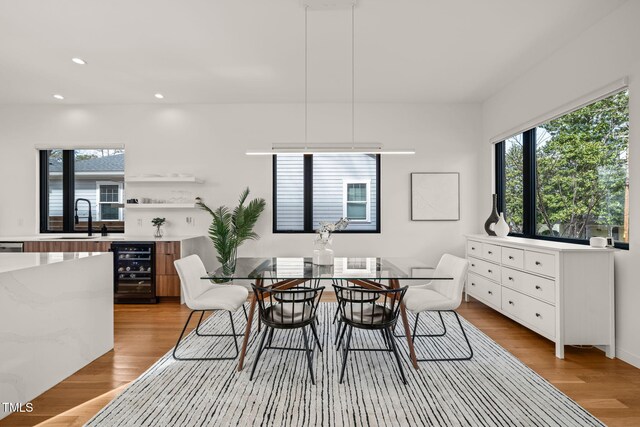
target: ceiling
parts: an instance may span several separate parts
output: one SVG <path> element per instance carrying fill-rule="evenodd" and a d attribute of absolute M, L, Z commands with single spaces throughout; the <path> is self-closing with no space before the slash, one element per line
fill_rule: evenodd
<path fill-rule="evenodd" d="M 0 104 L 31 103 L 93 103 L 116 104 L 149 103 L 238 103 L 301 102 L 304 98 L 304 9 L 297 0 L 5 0 L 0 2 Z M 622 4 L 625 0 L 359 0 L 355 13 L 355 93 L 357 102 L 394 102 L 471 103 L 484 100 Z M 309 101 L 314 102 L 346 102 L 351 98 L 351 10 L 308 10 Z M 89 63 L 83 66 L 71 62 L 71 57 L 80 57 Z M 51 98 L 56 92 L 65 96 L 64 102 Z M 163 93 L 166 99 L 158 101 L 153 94 Z"/>

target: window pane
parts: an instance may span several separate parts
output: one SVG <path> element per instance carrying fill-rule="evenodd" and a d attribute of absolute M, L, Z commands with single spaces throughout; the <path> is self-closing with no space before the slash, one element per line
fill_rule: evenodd
<path fill-rule="evenodd" d="M 100 211 L 100 219 L 103 220 L 118 220 L 119 218 L 119 208 L 111 206 L 108 204 L 101 204 Z"/>
<path fill-rule="evenodd" d="M 313 226 L 316 230 L 321 221 L 336 221 L 344 216 L 344 182 L 350 179 L 357 180 L 366 180 L 370 182 L 370 203 L 369 222 L 348 224 L 347 231 L 362 230 L 375 231 L 377 227 L 376 208 L 376 192 L 377 160 L 375 155 L 361 154 L 314 154 L 313 159 Z M 366 184 L 353 184 L 348 186 L 347 193 L 348 200 L 366 200 Z M 361 210 L 366 209 L 366 207 L 358 206 L 353 209 Z M 365 215 L 359 214 L 359 218 L 366 218 L 366 211 Z M 347 209 L 348 216 L 351 208 L 348 204 Z"/>
<path fill-rule="evenodd" d="M 46 222 L 48 230 L 53 231 L 63 231 L 63 197 L 62 186 L 63 150 L 48 150 L 46 155 L 48 163 L 48 167 L 47 188 L 41 190 L 47 192 L 48 197 L 48 201 L 46 213 Z"/>
<path fill-rule="evenodd" d="M 505 201 L 505 219 L 508 223 L 512 233 L 523 233 L 523 135 L 519 134 L 505 140 L 504 144 L 505 154 L 505 191 L 504 195 Z"/>
<path fill-rule="evenodd" d="M 302 231 L 304 228 L 304 176 L 303 155 L 278 155 L 276 158 L 276 171 L 277 169 L 276 183 L 277 193 L 275 197 L 276 203 L 276 229 L 280 231 Z"/>
<path fill-rule="evenodd" d="M 119 200 L 119 185 L 100 185 L 100 202 L 112 202 L 117 203 Z"/>
<path fill-rule="evenodd" d="M 124 151 L 111 149 L 96 149 L 92 150 L 74 150 L 75 188 L 74 200 L 81 198 L 90 201 L 94 231 L 98 231 L 101 226 L 100 220 L 110 220 L 106 224 L 110 231 L 124 231 L 124 221 L 113 221 L 123 217 L 120 213 L 121 208 L 103 204 L 98 209 L 98 203 L 102 202 L 117 203 L 126 197 L 119 195 L 120 187 L 124 181 Z M 88 226 L 89 204 L 81 200 L 78 205 L 79 224 L 75 225 L 75 231 L 86 231 Z"/>
<path fill-rule="evenodd" d="M 347 184 L 347 201 L 366 201 L 367 197 L 366 190 L 366 184 L 362 183 Z"/>
<path fill-rule="evenodd" d="M 347 218 L 350 220 L 366 220 L 366 203 L 347 203 Z"/>
<path fill-rule="evenodd" d="M 593 236 L 613 236 L 616 241 L 628 242 L 628 125 L 628 92 L 622 92 L 536 127 L 536 160 L 537 164 L 536 201 L 536 234 L 578 239 L 588 239 Z"/>

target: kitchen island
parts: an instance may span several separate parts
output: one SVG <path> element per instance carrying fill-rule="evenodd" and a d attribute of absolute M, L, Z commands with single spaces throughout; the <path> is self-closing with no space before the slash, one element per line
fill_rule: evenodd
<path fill-rule="evenodd" d="M 0 402 L 13 404 L 22 404 L 22 409 L 31 400 L 107 352 L 113 349 L 113 261 L 111 253 L 85 252 L 59 253 L 0 253 Z M 2 404 L 0 408 L 0 420 L 12 411 L 12 406 Z"/>

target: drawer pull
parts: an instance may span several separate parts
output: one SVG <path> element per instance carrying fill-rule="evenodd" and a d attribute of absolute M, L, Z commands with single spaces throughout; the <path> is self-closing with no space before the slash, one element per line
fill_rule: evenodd
<path fill-rule="evenodd" d="M 541 318 L 541 317 L 540 313 L 535 313 L 536 317 Z"/>
<path fill-rule="evenodd" d="M 488 291 L 489 296 L 490 295 L 493 295 L 493 292 L 492 291 Z"/>
<path fill-rule="evenodd" d="M 511 301 L 508 301 L 509 304 L 514 305 L 513 301 L 509 300 Z"/>
<path fill-rule="evenodd" d="M 472 286 L 476 286 L 476 284 L 472 282 L 471 285 Z"/>
<path fill-rule="evenodd" d="M 475 247 L 471 247 L 471 250 L 476 250 L 476 248 Z"/>
<path fill-rule="evenodd" d="M 543 264 L 539 261 L 535 261 L 535 265 L 537 266 L 541 266 Z"/>
<path fill-rule="evenodd" d="M 542 288 L 538 285 L 536 285 L 535 288 L 536 290 L 540 290 Z"/>
<path fill-rule="evenodd" d="M 512 260 L 515 258 L 512 256 L 508 256 L 508 259 Z"/>
<path fill-rule="evenodd" d="M 491 255 L 494 253 L 492 251 L 488 251 L 488 254 Z"/>
<path fill-rule="evenodd" d="M 474 267 L 475 267 L 475 264 L 472 263 L 471 266 Z"/>
<path fill-rule="evenodd" d="M 508 280 L 513 281 L 514 280 L 513 277 L 508 277 Z"/>
<path fill-rule="evenodd" d="M 489 272 L 487 273 L 491 273 L 489 274 L 493 273 L 491 269 L 486 270 Z"/>

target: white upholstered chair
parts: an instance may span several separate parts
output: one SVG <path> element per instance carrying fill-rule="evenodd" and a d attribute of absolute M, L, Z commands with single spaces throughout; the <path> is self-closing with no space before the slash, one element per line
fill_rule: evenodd
<path fill-rule="evenodd" d="M 446 312 L 453 313 L 459 325 L 469 350 L 468 355 L 451 358 L 433 358 L 417 359 L 421 361 L 439 361 L 468 360 L 473 357 L 473 351 L 458 315 L 455 311 L 461 304 L 463 291 L 468 269 L 468 260 L 448 254 L 444 254 L 437 265 L 435 277 L 452 277 L 454 280 L 433 280 L 427 284 L 412 286 L 407 290 L 404 300 L 407 309 L 415 315 L 415 322 L 412 335 L 414 339 L 424 337 L 442 337 L 448 333 L 441 313 Z M 442 332 L 435 334 L 417 334 L 420 314 L 429 311 L 438 313 L 442 326 Z"/>
<path fill-rule="evenodd" d="M 173 351 L 173 357 L 178 360 L 223 360 L 234 359 L 239 355 L 238 346 L 236 337 L 243 334 L 236 334 L 232 313 L 243 307 L 249 292 L 242 286 L 219 284 L 213 284 L 208 280 L 200 278 L 207 275 L 206 269 L 198 255 L 191 255 L 173 262 L 181 280 L 181 291 L 186 305 L 192 310 L 186 322 Z M 234 356 L 203 358 L 185 358 L 176 356 L 177 350 L 193 314 L 197 312 L 201 313 L 195 332 L 199 337 L 233 337 L 236 351 Z M 199 328 L 206 311 L 216 311 L 219 310 L 228 311 L 231 324 L 232 334 L 201 334 Z"/>

